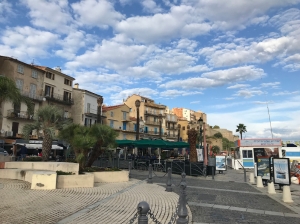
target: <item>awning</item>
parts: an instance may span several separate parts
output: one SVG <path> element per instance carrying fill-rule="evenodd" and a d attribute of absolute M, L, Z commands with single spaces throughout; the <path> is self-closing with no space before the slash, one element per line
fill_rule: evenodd
<path fill-rule="evenodd" d="M 30 149 L 42 149 L 42 144 L 29 144 L 25 143 L 27 148 Z M 63 147 L 56 145 L 52 145 L 51 149 L 58 150 L 63 150 Z M 16 143 L 19 145 L 24 145 L 24 143 Z"/>
<path fill-rule="evenodd" d="M 117 143 L 119 147 L 122 146 L 131 146 L 143 148 L 144 147 L 148 147 L 165 148 L 188 148 L 189 146 L 189 144 L 185 142 L 179 142 L 167 141 L 159 139 L 154 140 L 148 139 L 141 139 L 141 140 L 134 141 L 136 140 L 116 140 Z"/>

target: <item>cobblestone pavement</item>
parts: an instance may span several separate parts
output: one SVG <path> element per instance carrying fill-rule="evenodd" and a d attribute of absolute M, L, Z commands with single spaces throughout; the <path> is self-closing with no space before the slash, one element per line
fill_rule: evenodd
<path fill-rule="evenodd" d="M 267 193 L 267 188 L 259 189 L 247 183 L 244 183 L 244 175 L 242 170 L 237 171 L 233 170 L 229 170 L 221 174 L 217 174 L 214 181 L 211 176 L 207 177 L 186 177 L 187 181 L 187 191 L 188 203 L 193 215 L 193 223 L 257 223 L 300 223 L 300 210 L 298 204 L 298 198 L 297 194 L 293 194 L 299 192 L 300 186 L 291 186 L 292 192 L 294 203 L 288 204 L 281 202 L 282 195 L 281 191 L 276 190 L 277 194 L 270 196 Z M 153 182 L 157 183 L 162 186 L 166 186 L 166 176 L 160 172 L 154 172 L 153 178 Z M 134 170 L 131 175 L 137 179 L 144 179 L 148 177 L 148 172 Z M 177 186 L 181 179 L 180 175 L 172 175 L 174 192 L 180 193 Z M 247 172 L 247 180 L 249 175 L 250 172 Z"/>
<path fill-rule="evenodd" d="M 129 223 L 129 220 L 133 217 L 137 210 L 136 209 L 139 202 L 144 200 L 148 202 L 152 212 L 161 223 L 168 223 L 176 209 L 178 198 L 178 194 L 165 191 L 164 187 L 154 184 L 147 184 L 146 182 L 132 179 L 130 182 L 116 183 L 98 184 L 93 188 L 76 188 L 49 190 L 30 190 L 30 183 L 16 180 L 12 180 L 0 179 L 0 197 L 1 201 L 0 208 L 0 224 L 17 224 L 22 223 L 35 224 L 54 223 L 65 224 L 63 223 L 90 224 L 98 223 L 101 224 L 108 224 Z M 192 217 L 189 207 L 188 209 L 190 217 Z M 154 223 L 150 220 L 149 223 Z"/>

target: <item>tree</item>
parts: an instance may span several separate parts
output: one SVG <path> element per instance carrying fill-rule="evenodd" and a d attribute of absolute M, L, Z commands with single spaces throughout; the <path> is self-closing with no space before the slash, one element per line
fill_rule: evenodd
<path fill-rule="evenodd" d="M 240 123 L 241 124 L 237 125 L 236 133 L 237 132 L 241 133 L 240 134 L 241 140 L 242 138 L 242 133 L 243 133 L 247 132 L 246 127 L 245 125 Z"/>
<path fill-rule="evenodd" d="M 219 132 L 218 132 L 214 134 L 214 137 L 218 138 L 222 138 L 223 137 L 221 133 Z"/>
<path fill-rule="evenodd" d="M 115 141 L 118 134 L 115 130 L 108 126 L 100 124 L 96 124 L 91 127 L 91 135 L 95 137 L 97 141 L 96 142 L 94 146 L 92 147 L 90 155 L 86 164 L 87 167 L 91 167 L 94 162 L 100 155 L 104 153 L 104 151 L 109 149 L 110 148 L 116 147 L 116 141 Z"/>
<path fill-rule="evenodd" d="M 4 76 L 0 75 L 0 105 L 5 101 L 10 101 L 14 103 L 15 104 L 19 104 L 22 102 L 23 102 L 27 105 L 27 109 L 30 115 L 31 114 L 32 114 L 33 107 L 33 103 L 31 99 L 21 95 L 20 90 L 18 89 L 14 80 Z"/>
<path fill-rule="evenodd" d="M 219 129 L 221 128 L 217 125 L 213 126 L 213 129 Z"/>
<path fill-rule="evenodd" d="M 53 138 L 54 140 L 56 130 L 60 130 L 65 126 L 70 124 L 69 120 L 64 119 L 63 115 L 63 111 L 57 107 L 52 105 L 48 105 L 40 108 L 38 110 L 34 118 L 34 122 L 30 124 L 26 124 L 23 128 L 23 134 L 26 139 L 28 139 L 32 131 L 35 130 L 39 133 L 43 133 L 42 153 L 42 157 L 43 161 L 47 161 L 49 159 L 49 155 L 51 151 Z"/>
<path fill-rule="evenodd" d="M 214 145 L 214 147 L 213 145 L 211 149 L 214 154 L 218 154 L 220 151 L 220 150 L 219 146 Z"/>

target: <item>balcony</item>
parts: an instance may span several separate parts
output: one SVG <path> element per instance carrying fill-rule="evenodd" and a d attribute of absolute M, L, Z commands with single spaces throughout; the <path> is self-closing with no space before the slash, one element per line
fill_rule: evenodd
<path fill-rule="evenodd" d="M 33 118 L 33 114 L 31 115 L 29 115 L 27 111 L 16 111 L 13 109 L 9 110 L 7 112 L 7 118 L 10 119 L 28 120 L 33 120 L 31 121 L 35 120 Z"/>
<path fill-rule="evenodd" d="M 166 126 L 166 129 L 171 130 L 176 130 L 179 129 L 175 126 Z"/>
<path fill-rule="evenodd" d="M 163 110 L 167 107 L 165 105 L 157 104 L 150 102 L 145 102 L 145 104 L 143 105 L 154 108 L 163 109 Z"/>
<path fill-rule="evenodd" d="M 145 111 L 145 116 L 157 116 L 158 117 L 160 113 L 159 112 Z M 165 117 L 164 113 L 163 115 L 162 113 L 162 117 Z"/>
<path fill-rule="evenodd" d="M 146 119 L 145 124 L 149 124 L 147 125 L 151 124 L 149 125 L 155 125 L 159 126 L 161 124 L 159 122 L 155 121 L 147 121 Z"/>
<path fill-rule="evenodd" d="M 63 103 L 69 105 L 73 105 L 74 103 L 73 98 L 69 98 L 62 95 L 56 94 L 54 93 L 50 95 L 46 94 L 45 93 L 45 98 L 50 101 L 58 102 L 59 103 Z"/>
<path fill-rule="evenodd" d="M 177 123 L 177 120 L 170 120 L 166 119 L 166 122 L 169 123 Z"/>
<path fill-rule="evenodd" d="M 21 91 L 21 93 L 22 95 L 31 99 L 35 101 L 42 102 L 43 100 L 43 96 L 39 96 L 31 93 L 29 92 Z"/>
<path fill-rule="evenodd" d="M 90 116 L 95 116 L 93 117 L 97 116 L 97 110 L 93 109 L 85 109 L 85 115 Z"/>
<path fill-rule="evenodd" d="M 125 129 L 124 131 L 122 126 L 109 126 L 112 128 L 116 130 L 128 132 L 135 132 L 137 131 L 133 128 L 130 128 L 126 127 L 126 131 Z"/>

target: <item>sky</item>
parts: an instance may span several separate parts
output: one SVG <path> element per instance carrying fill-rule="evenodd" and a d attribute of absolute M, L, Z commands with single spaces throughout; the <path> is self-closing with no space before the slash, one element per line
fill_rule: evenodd
<path fill-rule="evenodd" d="M 133 94 L 139 94 L 152 99 L 171 108 L 181 107 L 206 113 L 209 125 L 216 125 L 229 130 L 236 134 L 236 127 L 240 122 L 248 128 L 243 138 L 277 138 L 300 141 L 300 0 L 133 0 L 0 0 L 0 54 L 26 62 L 53 68 L 60 65 L 62 72 L 75 78 L 80 88 L 94 92 L 103 96 L 105 105 L 113 105 L 122 103 L 124 99 Z"/>

